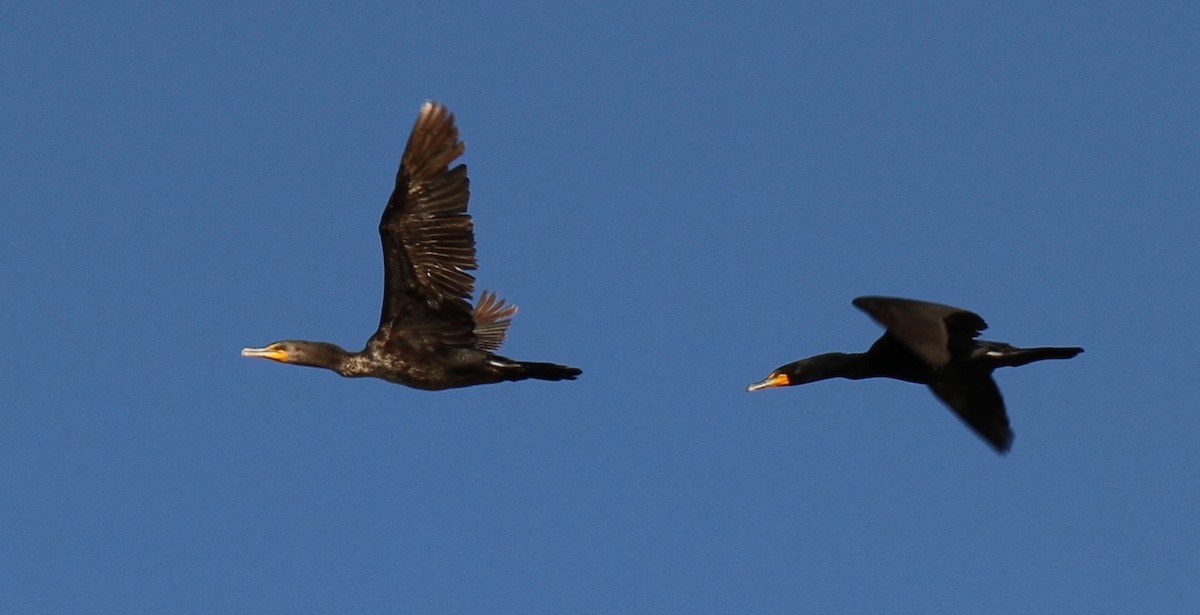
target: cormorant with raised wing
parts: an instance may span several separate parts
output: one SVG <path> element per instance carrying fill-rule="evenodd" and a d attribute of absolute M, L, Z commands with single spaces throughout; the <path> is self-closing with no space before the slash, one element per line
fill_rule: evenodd
<path fill-rule="evenodd" d="M 468 272 L 477 268 L 473 223 L 468 213 L 469 185 L 466 165 L 448 166 L 464 152 L 452 114 L 442 104 L 427 102 L 421 109 L 405 149 L 396 178 L 396 183 L 379 225 L 384 257 L 384 297 L 379 327 L 361 352 L 350 352 L 332 343 L 295 340 L 277 341 L 263 348 L 243 348 L 241 355 L 265 358 L 285 363 L 330 369 L 345 377 L 375 377 L 419 389 L 434 390 L 529 379 L 574 380 L 582 370 L 552 363 L 518 361 L 495 354 L 517 309 L 485 290 L 473 308 L 469 302 L 476 279 Z"/>

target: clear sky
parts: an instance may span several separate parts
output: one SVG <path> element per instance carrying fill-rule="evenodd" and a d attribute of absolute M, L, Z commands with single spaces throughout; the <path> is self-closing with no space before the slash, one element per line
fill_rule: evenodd
<path fill-rule="evenodd" d="M 994 3 L 955 7 L 886 2 L 718 4 L 614 2 L 581 11 L 550 2 L 503 9 L 499 3 L 12 3 L 0 23 L 0 494 L 0 613 L 1132 613 L 1195 613 L 1200 606 L 1200 385 L 1194 344 L 1200 336 L 1200 11 L 1195 3 Z M 376 228 L 409 128 L 425 99 L 444 101 L 456 114 L 467 149 L 480 260 L 479 283 L 521 306 L 503 354 L 583 367 L 578 382 L 524 382 L 433 393 L 237 356 L 240 348 L 286 337 L 332 341 L 357 350 L 377 326 L 382 269 Z M 860 294 L 906 295 L 975 309 L 992 325 L 984 337 L 1024 345 L 1081 345 L 1080 357 L 997 372 L 1017 437 L 1011 454 L 998 457 L 920 386 L 892 381 L 832 381 L 749 394 L 743 388 L 782 363 L 825 351 L 863 351 L 881 331 L 849 302 Z"/>

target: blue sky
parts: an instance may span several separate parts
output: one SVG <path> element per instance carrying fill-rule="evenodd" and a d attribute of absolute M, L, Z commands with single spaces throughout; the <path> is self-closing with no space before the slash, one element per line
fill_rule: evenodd
<path fill-rule="evenodd" d="M 587 9 L 386 3 L 325 6 L 285 3 L 16 3 L 0 24 L 0 250 L 3 297 L 0 404 L 0 611 L 118 613 L 1009 612 L 1194 612 L 1200 604 L 1200 506 L 1196 358 L 1200 208 L 1200 11 L 1192 3 L 999 3 L 966 7 L 900 3 L 615 4 Z M 413 118 L 424 99 L 442 100 L 456 113 L 466 145 L 481 267 L 478 282 L 521 306 L 503 354 L 582 366 L 577 383 L 526 382 L 433 393 L 238 357 L 239 348 L 285 338 L 329 340 L 357 350 L 376 327 L 382 274 L 376 226 Z M 1081 357 L 997 372 L 1017 437 L 1010 456 L 996 456 L 921 387 L 893 381 L 832 381 L 747 395 L 743 387 L 783 363 L 819 352 L 864 350 L 880 332 L 849 300 L 866 293 L 936 300 L 977 310 L 993 325 L 985 337 L 1023 345 L 1083 345 Z"/>

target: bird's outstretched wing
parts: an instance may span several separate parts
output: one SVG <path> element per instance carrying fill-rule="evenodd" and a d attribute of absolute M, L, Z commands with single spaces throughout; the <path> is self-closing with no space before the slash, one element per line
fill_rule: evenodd
<path fill-rule="evenodd" d="M 936 303 L 900 298 L 872 296 L 865 296 L 853 299 L 853 304 L 883 326 L 898 340 L 907 346 L 926 363 L 935 368 L 945 367 L 954 357 L 966 357 L 974 350 L 975 344 L 974 340 L 988 325 L 979 315 L 964 309 Z"/>
<path fill-rule="evenodd" d="M 472 218 L 467 214 L 469 187 L 466 165 L 459 164 L 451 170 L 448 165 L 464 152 L 465 146 L 459 138 L 453 115 L 441 104 L 429 101 L 423 105 L 408 141 L 397 173 L 395 188 L 382 215 L 379 227 L 384 254 L 385 274 L 384 296 L 381 323 L 404 318 L 415 303 L 423 303 L 440 312 L 448 307 L 470 316 L 471 309 L 467 301 L 473 290 L 475 278 L 468 272 L 477 268 Z"/>
<path fill-rule="evenodd" d="M 503 344 L 506 332 L 513 316 L 517 311 L 517 306 L 508 304 L 496 294 L 485 290 L 481 293 L 473 311 L 475 342 L 477 348 L 491 352 L 497 350 Z"/>
<path fill-rule="evenodd" d="M 934 394 L 946 405 L 966 424 L 998 452 L 1005 453 L 1010 449 L 1013 437 L 1002 396 L 993 379 L 987 374 L 977 374 L 963 378 L 957 378 L 950 382 L 939 382 L 928 385 Z"/>
<path fill-rule="evenodd" d="M 396 177 L 395 188 L 382 215 L 379 226 L 384 258 L 384 290 L 379 329 L 371 342 L 393 345 L 401 342 L 413 347 L 446 345 L 471 348 L 475 342 L 471 307 L 468 301 L 474 289 L 474 277 L 468 272 L 477 268 L 472 218 L 468 215 L 469 183 L 466 165 L 449 166 L 465 149 L 454 122 L 454 117 L 444 105 L 427 101 L 422 107 L 407 143 Z"/>

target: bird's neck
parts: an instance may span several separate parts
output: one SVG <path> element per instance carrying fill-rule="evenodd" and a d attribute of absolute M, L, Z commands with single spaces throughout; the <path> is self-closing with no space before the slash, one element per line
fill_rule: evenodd
<path fill-rule="evenodd" d="M 876 375 L 871 368 L 869 359 L 865 353 L 829 353 L 824 355 L 820 365 L 820 370 L 818 374 L 822 379 L 837 378 L 837 377 L 855 380 L 872 377 Z"/>
<path fill-rule="evenodd" d="M 350 352 L 335 344 L 324 342 L 307 342 L 303 348 L 303 352 L 289 362 L 299 365 L 329 369 L 343 375 L 351 375 L 346 372 L 350 367 L 356 354 Z"/>
<path fill-rule="evenodd" d="M 851 354 L 835 352 L 816 355 L 808 358 L 786 367 L 782 371 L 787 374 L 791 385 L 797 385 L 835 378 L 859 379 L 869 377 L 873 375 L 870 369 L 869 358 L 863 354 Z"/>

